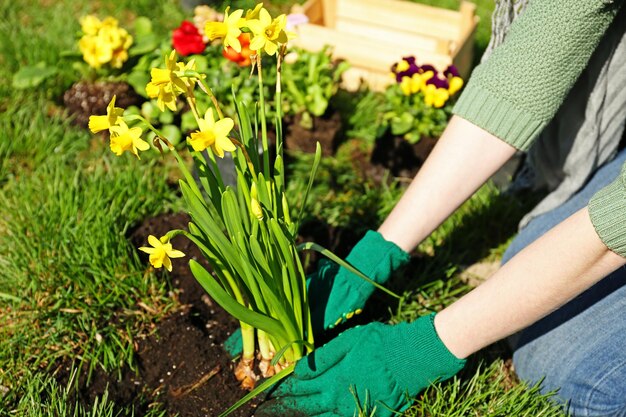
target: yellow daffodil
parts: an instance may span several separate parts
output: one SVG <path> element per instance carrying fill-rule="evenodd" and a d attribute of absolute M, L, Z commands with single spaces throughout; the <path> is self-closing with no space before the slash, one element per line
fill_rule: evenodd
<path fill-rule="evenodd" d="M 426 105 L 436 107 L 434 108 L 439 108 L 443 107 L 450 96 L 447 89 L 443 88 L 437 88 L 434 84 L 430 84 L 425 86 L 424 91 L 424 101 Z"/>
<path fill-rule="evenodd" d="M 119 157 L 124 151 L 128 151 L 132 153 L 140 159 L 138 151 L 146 151 L 150 147 L 148 143 L 141 139 L 142 129 L 138 127 L 129 128 L 123 120 L 119 120 L 118 124 L 110 128 L 111 133 L 110 144 L 110 149 Z"/>
<path fill-rule="evenodd" d="M 157 105 L 162 112 L 164 111 L 166 107 L 175 112 L 177 109 L 176 103 L 176 99 L 177 95 L 175 94 L 171 85 L 154 86 L 149 83 L 146 87 L 146 91 L 147 95 L 151 98 L 157 98 Z"/>
<path fill-rule="evenodd" d="M 453 95 L 461 89 L 464 83 L 462 78 L 457 76 L 454 76 L 449 79 L 449 86 L 448 91 L 450 95 Z"/>
<path fill-rule="evenodd" d="M 115 107 L 116 96 L 114 95 L 107 107 L 107 115 L 93 115 L 89 117 L 89 122 L 88 126 L 92 133 L 97 133 L 109 129 L 113 126 L 117 125 L 121 121 L 121 117 L 124 112 L 124 108 Z"/>
<path fill-rule="evenodd" d="M 263 3 L 259 3 L 254 7 L 256 8 L 252 9 L 246 11 L 245 20 L 248 21 L 254 19 L 258 19 L 260 11 L 263 7 Z"/>
<path fill-rule="evenodd" d="M 223 22 L 207 22 L 205 26 L 205 34 L 211 42 L 216 39 L 223 39 L 224 48 L 231 46 L 236 52 L 241 53 L 241 44 L 238 38 L 241 33 L 241 26 L 245 20 L 242 20 L 243 10 L 239 9 L 229 15 L 229 8 L 226 8 Z"/>
<path fill-rule="evenodd" d="M 183 252 L 173 249 L 172 245 L 169 241 L 169 236 L 164 236 L 159 239 L 152 235 L 149 235 L 148 242 L 152 247 L 140 247 L 139 249 L 144 252 L 149 254 L 149 261 L 153 267 L 158 268 L 165 267 L 168 271 L 172 272 L 172 265 L 171 258 L 180 258 L 186 256 Z"/>
<path fill-rule="evenodd" d="M 212 109 L 208 109 L 203 119 L 198 120 L 200 131 L 191 133 L 189 141 L 195 151 L 202 151 L 209 147 L 212 149 L 213 153 L 221 158 L 224 156 L 224 151 L 233 152 L 237 148 L 228 137 L 229 133 L 234 128 L 234 121 L 230 118 L 225 118 L 215 122 Z"/>
<path fill-rule="evenodd" d="M 254 51 L 264 50 L 269 55 L 274 55 L 278 49 L 279 44 L 285 44 L 288 40 L 288 36 L 285 30 L 286 24 L 286 15 L 283 14 L 272 20 L 269 12 L 262 7 L 259 12 L 259 18 L 247 21 L 247 25 L 254 35 L 250 43 L 250 49 Z"/>
<path fill-rule="evenodd" d="M 102 26 L 102 22 L 94 15 L 88 15 L 81 17 L 79 21 L 81 26 L 81 31 L 86 35 L 96 35 Z"/>
<path fill-rule="evenodd" d="M 176 111 L 176 98 L 179 94 L 194 89 L 196 78 L 184 76 L 185 71 L 196 71 L 195 61 L 192 60 L 186 64 L 182 62 L 176 62 L 176 52 L 172 51 L 165 59 L 166 69 L 158 68 L 151 68 L 151 80 L 146 86 L 146 92 L 149 98 L 157 98 L 157 104 L 162 112 L 166 106 L 172 111 Z"/>

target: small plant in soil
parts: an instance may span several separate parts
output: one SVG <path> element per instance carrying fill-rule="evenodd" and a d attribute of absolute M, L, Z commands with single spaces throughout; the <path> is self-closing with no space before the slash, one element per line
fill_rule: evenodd
<path fill-rule="evenodd" d="M 250 34 L 250 46 L 255 52 L 254 59 L 259 91 L 259 101 L 254 115 L 249 114 L 245 104 L 235 98 L 238 128 L 234 130 L 235 120 L 225 116 L 217 99 L 194 61 L 179 62 L 174 51 L 165 58 L 165 68 L 153 68 L 145 92 L 155 99 L 160 110 L 175 109 L 178 97 L 184 97 L 198 126 L 187 138 L 189 154 L 193 162 L 194 174 L 187 166 L 186 154 L 180 153 L 162 132 L 141 115 L 125 113 L 112 99 L 105 115 L 93 115 L 88 125 L 94 133 L 109 130 L 111 150 L 119 156 L 127 152 L 139 157 L 151 147 L 143 138 L 148 130 L 154 134 L 153 144 L 163 152 L 169 152 L 177 159 L 184 178 L 179 181 L 183 199 L 191 220 L 186 230 L 173 230 L 161 237 L 151 236 L 141 250 L 149 254 L 152 267 L 172 270 L 172 258 L 184 257 L 183 253 L 172 247 L 170 240 L 177 235 L 184 235 L 198 247 L 210 265 L 212 273 L 193 258 L 189 263 L 192 273 L 212 298 L 241 323 L 243 353 L 235 372 L 243 387 L 252 390 L 260 376 L 271 378 L 257 388 L 263 389 L 291 372 L 295 362 L 315 347 L 306 289 L 306 279 L 299 255 L 299 250 L 316 249 L 359 274 L 356 270 L 324 249 L 312 243 L 296 245 L 296 238 L 305 203 L 321 157 L 319 146 L 312 164 L 308 186 L 304 193 L 298 214 L 294 219 L 290 213 L 290 203 L 286 189 L 280 117 L 276 118 L 276 156 L 270 161 L 266 110 L 271 103 L 265 103 L 262 53 L 277 56 L 276 85 L 274 111 L 280 116 L 281 108 L 280 73 L 288 37 L 285 28 L 285 14 L 273 19 L 260 3 L 254 10 L 226 12 L 223 22 L 208 22 L 205 29 L 208 39 L 222 38 L 225 47 L 241 49 L 239 37 L 243 31 Z M 232 153 L 236 174 L 236 187 L 225 185 L 216 160 L 227 153 Z M 203 107 L 196 96 L 198 89 L 209 97 L 210 106 Z M 254 360 L 260 358 L 257 368 Z"/>

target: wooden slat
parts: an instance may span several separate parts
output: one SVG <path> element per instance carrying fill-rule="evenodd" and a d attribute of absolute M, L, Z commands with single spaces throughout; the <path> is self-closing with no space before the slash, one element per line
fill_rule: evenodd
<path fill-rule="evenodd" d="M 346 34 L 315 25 L 306 24 L 298 26 L 298 36 L 292 43 L 309 50 L 319 50 L 325 45 L 330 45 L 334 47 L 333 56 L 348 60 L 352 65 L 379 72 L 388 73 L 392 64 L 399 61 L 403 56 L 412 55 L 418 57 L 420 62 L 429 63 L 443 70 L 451 61 L 451 57 L 420 49 L 410 45 L 398 45 L 393 43 L 381 42 L 374 43 L 369 40 L 356 36 Z"/>
<path fill-rule="evenodd" d="M 321 0 L 307 0 L 303 5 L 296 4 L 292 6 L 291 13 L 301 14 L 305 14 L 309 18 L 309 22 L 312 24 L 324 25 L 324 12 L 323 5 Z"/>
<path fill-rule="evenodd" d="M 339 32 L 350 35 L 359 36 L 370 41 L 374 44 L 379 41 L 391 44 L 406 45 L 410 45 L 416 48 L 429 51 L 448 53 L 448 41 L 433 38 L 425 36 L 416 36 L 415 34 L 375 24 L 367 25 L 350 20 L 337 20 L 335 29 Z"/>
<path fill-rule="evenodd" d="M 400 29 L 422 35 L 452 40 L 458 40 L 460 35 L 461 21 L 461 14 L 456 11 L 430 7 L 406 1 L 396 0 L 387 0 L 383 2 L 379 0 L 336 0 L 336 21 L 347 20 L 359 21 L 365 24 L 383 24 L 395 29 Z"/>

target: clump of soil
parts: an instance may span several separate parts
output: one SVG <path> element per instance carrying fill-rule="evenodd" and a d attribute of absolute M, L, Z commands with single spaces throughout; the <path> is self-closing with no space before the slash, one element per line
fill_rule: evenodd
<path fill-rule="evenodd" d="M 135 92 L 130 85 L 124 82 L 95 82 L 79 81 L 72 85 L 63 95 L 63 102 L 69 113 L 73 118 L 74 123 L 82 127 L 87 128 L 90 115 L 101 115 L 106 114 L 106 109 L 113 96 L 116 95 L 116 107 L 126 108 L 132 105 L 137 105 L 141 98 Z"/>

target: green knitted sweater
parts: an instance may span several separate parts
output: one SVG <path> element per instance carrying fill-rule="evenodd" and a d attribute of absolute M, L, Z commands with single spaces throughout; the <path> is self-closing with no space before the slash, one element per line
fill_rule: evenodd
<path fill-rule="evenodd" d="M 625 0 L 530 0 L 523 14 L 512 24 L 506 39 L 483 64 L 476 67 L 463 93 L 456 104 L 453 112 L 496 136 L 520 150 L 527 150 L 543 129 L 554 116 L 571 88 L 587 64 L 594 50 Z M 626 164 L 620 176 L 613 183 L 597 193 L 589 203 L 590 216 L 598 234 L 607 247 L 626 258 Z"/>

